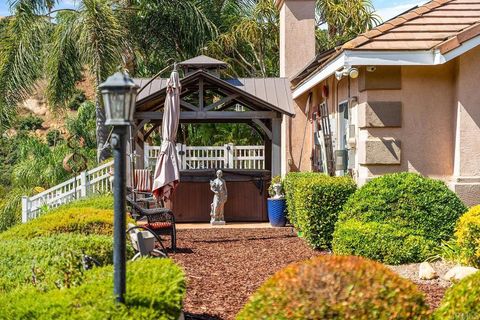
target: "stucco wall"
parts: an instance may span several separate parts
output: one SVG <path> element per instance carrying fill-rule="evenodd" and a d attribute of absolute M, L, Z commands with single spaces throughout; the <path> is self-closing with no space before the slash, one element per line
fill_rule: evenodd
<path fill-rule="evenodd" d="M 455 152 L 454 163 L 454 174 L 452 178 L 451 186 L 462 198 L 467 205 L 474 205 L 480 203 L 480 94 L 479 90 L 480 78 L 480 48 L 478 47 L 458 57 L 458 68 L 456 88 L 457 95 L 454 105 L 454 110 L 455 116 L 453 120 L 455 136 L 454 147 Z"/>
<path fill-rule="evenodd" d="M 367 101 L 402 101 L 402 119 L 400 128 L 376 128 L 360 129 L 359 136 L 360 144 L 370 137 L 381 138 L 394 138 L 401 142 L 401 160 L 399 165 L 372 165 L 359 167 L 359 177 L 361 183 L 369 178 L 389 172 L 396 172 L 403 171 L 418 172 L 433 177 L 448 180 L 453 172 L 453 154 L 454 146 L 453 121 L 454 113 L 452 107 L 456 96 L 455 89 L 456 67 L 455 61 L 444 65 L 436 66 L 415 66 L 402 67 L 402 90 L 368 90 L 366 96 Z"/>

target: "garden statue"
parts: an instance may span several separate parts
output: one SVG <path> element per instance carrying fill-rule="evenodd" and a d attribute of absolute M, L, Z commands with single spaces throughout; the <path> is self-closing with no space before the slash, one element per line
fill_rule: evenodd
<path fill-rule="evenodd" d="M 211 225 L 225 225 L 224 214 L 224 206 L 227 200 L 228 195 L 227 190 L 226 183 L 224 179 L 222 179 L 222 171 L 218 170 L 216 173 L 217 178 L 210 181 L 210 188 L 213 193 L 214 191 L 214 196 L 213 201 L 211 205 Z"/>

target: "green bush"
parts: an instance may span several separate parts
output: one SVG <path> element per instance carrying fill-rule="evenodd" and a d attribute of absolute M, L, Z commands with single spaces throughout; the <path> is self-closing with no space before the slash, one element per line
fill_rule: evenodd
<path fill-rule="evenodd" d="M 69 287 L 77 285 L 82 282 L 84 270 L 82 263 L 83 254 L 93 257 L 103 265 L 112 263 L 113 238 L 110 236 L 90 235 L 62 234 L 49 237 L 40 237 L 28 240 L 20 238 L 0 241 L 0 293 L 25 286 L 32 286 L 42 290 L 47 290 L 59 287 Z M 131 256 L 132 250 L 128 245 L 128 256 Z"/>
<path fill-rule="evenodd" d="M 331 177 L 323 174 L 311 173 L 289 173 L 286 180 L 287 190 L 287 201 L 289 216 L 293 225 L 302 232 L 303 237 L 314 249 L 326 249 L 330 248 L 335 224 L 339 213 L 350 195 L 355 191 L 356 187 L 354 182 L 351 178 L 345 177 Z"/>
<path fill-rule="evenodd" d="M 0 240 L 15 239 L 30 239 L 35 237 L 48 236 L 61 233 L 75 233 L 87 235 L 92 234 L 109 235 L 113 234 L 113 210 L 98 209 L 85 207 L 70 207 L 68 208 L 61 208 L 54 210 L 24 224 L 20 224 L 13 227 L 4 232 L 0 233 Z"/>
<path fill-rule="evenodd" d="M 54 146 L 58 144 L 59 142 L 63 140 L 61 132 L 57 129 L 53 129 L 47 132 L 46 139 L 49 146 Z"/>
<path fill-rule="evenodd" d="M 83 103 L 86 101 L 86 97 L 84 91 L 80 90 L 81 89 L 76 89 L 73 96 L 69 102 L 68 103 L 68 108 L 75 111 L 78 110 L 82 103 Z"/>
<path fill-rule="evenodd" d="M 18 130 L 34 131 L 35 130 L 42 128 L 43 121 L 40 117 L 33 115 L 29 115 L 27 116 L 19 119 L 17 126 Z"/>
<path fill-rule="evenodd" d="M 59 209 L 68 208 L 87 208 L 104 209 L 108 209 L 113 210 L 113 196 L 110 194 L 105 194 L 103 195 L 98 195 L 74 201 L 68 204 L 59 207 Z"/>
<path fill-rule="evenodd" d="M 463 279 L 452 287 L 448 289 L 439 307 L 435 313 L 433 318 L 440 320 L 480 320 L 480 271 L 468 277 Z"/>
<path fill-rule="evenodd" d="M 428 319 L 429 312 L 422 295 L 413 283 L 400 277 L 392 271 L 378 263 L 357 257 L 328 256 L 324 255 L 302 262 L 293 264 L 278 272 L 264 283 L 253 295 L 236 318 L 240 320 L 261 319 L 283 320 L 292 319 L 353 319 L 357 320 L 368 319 Z"/>
<path fill-rule="evenodd" d="M 409 173 L 395 173 L 376 178 L 366 184 L 356 192 L 346 203 L 336 225 L 334 234 L 333 247 L 335 253 L 344 255 L 355 254 L 360 254 L 366 257 L 389 263 L 419 262 L 428 257 L 429 253 L 436 246 L 452 237 L 456 221 L 467 209 L 460 200 L 443 182 L 423 177 L 417 174 Z M 381 233 L 381 229 L 389 229 L 391 234 L 380 237 L 373 235 Z M 372 239 L 368 245 L 373 249 L 366 249 L 361 239 Z"/>
<path fill-rule="evenodd" d="M 457 240 L 458 247 L 460 248 L 460 261 L 465 264 L 480 268 L 480 205 L 473 207 L 459 219 L 456 229 L 455 236 Z"/>
<path fill-rule="evenodd" d="M 54 290 L 46 292 L 30 289 L 18 290 L 0 296 L 0 319 L 36 319 L 40 320 L 61 319 L 172 319 L 178 319 L 182 306 L 182 302 L 186 289 L 184 275 L 180 268 L 168 259 L 141 259 L 127 265 L 127 284 L 126 303 L 121 305 L 114 303 L 112 278 L 113 270 L 111 266 L 96 269 L 86 272 L 83 283 L 76 287 Z"/>
<path fill-rule="evenodd" d="M 436 247 L 436 242 L 428 240 L 421 236 L 417 236 L 413 230 L 406 228 L 397 228 L 390 224 L 386 224 L 375 222 L 360 222 L 354 219 L 350 219 L 336 226 L 334 234 L 333 245 L 335 252 L 344 255 L 353 255 L 362 256 L 389 264 L 398 264 L 407 263 L 411 261 L 422 261 L 431 255 L 432 248 Z"/>

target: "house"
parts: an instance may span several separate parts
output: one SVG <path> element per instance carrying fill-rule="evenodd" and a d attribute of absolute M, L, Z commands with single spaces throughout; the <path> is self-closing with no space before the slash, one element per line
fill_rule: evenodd
<path fill-rule="evenodd" d="M 290 78 L 295 112 L 295 118 L 284 117 L 282 128 L 282 173 L 290 171 L 322 171 L 337 175 L 351 174 L 360 185 L 376 176 L 393 172 L 408 171 L 443 180 L 470 206 L 480 202 L 480 2 L 469 0 L 436 0 L 411 10 L 361 35 L 337 48 L 315 55 L 315 30 L 314 0 L 276 0 L 280 12 L 280 58 L 281 76 Z"/>

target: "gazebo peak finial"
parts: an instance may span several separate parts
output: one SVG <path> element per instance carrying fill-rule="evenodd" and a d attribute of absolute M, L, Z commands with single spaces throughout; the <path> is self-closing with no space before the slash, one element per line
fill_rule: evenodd
<path fill-rule="evenodd" d="M 199 55 L 199 56 L 186 60 L 178 64 L 178 65 L 184 69 L 186 75 L 190 73 L 194 72 L 198 70 L 204 70 L 214 75 L 218 76 L 221 69 L 226 69 L 228 66 L 228 64 L 222 61 L 203 55 Z"/>

